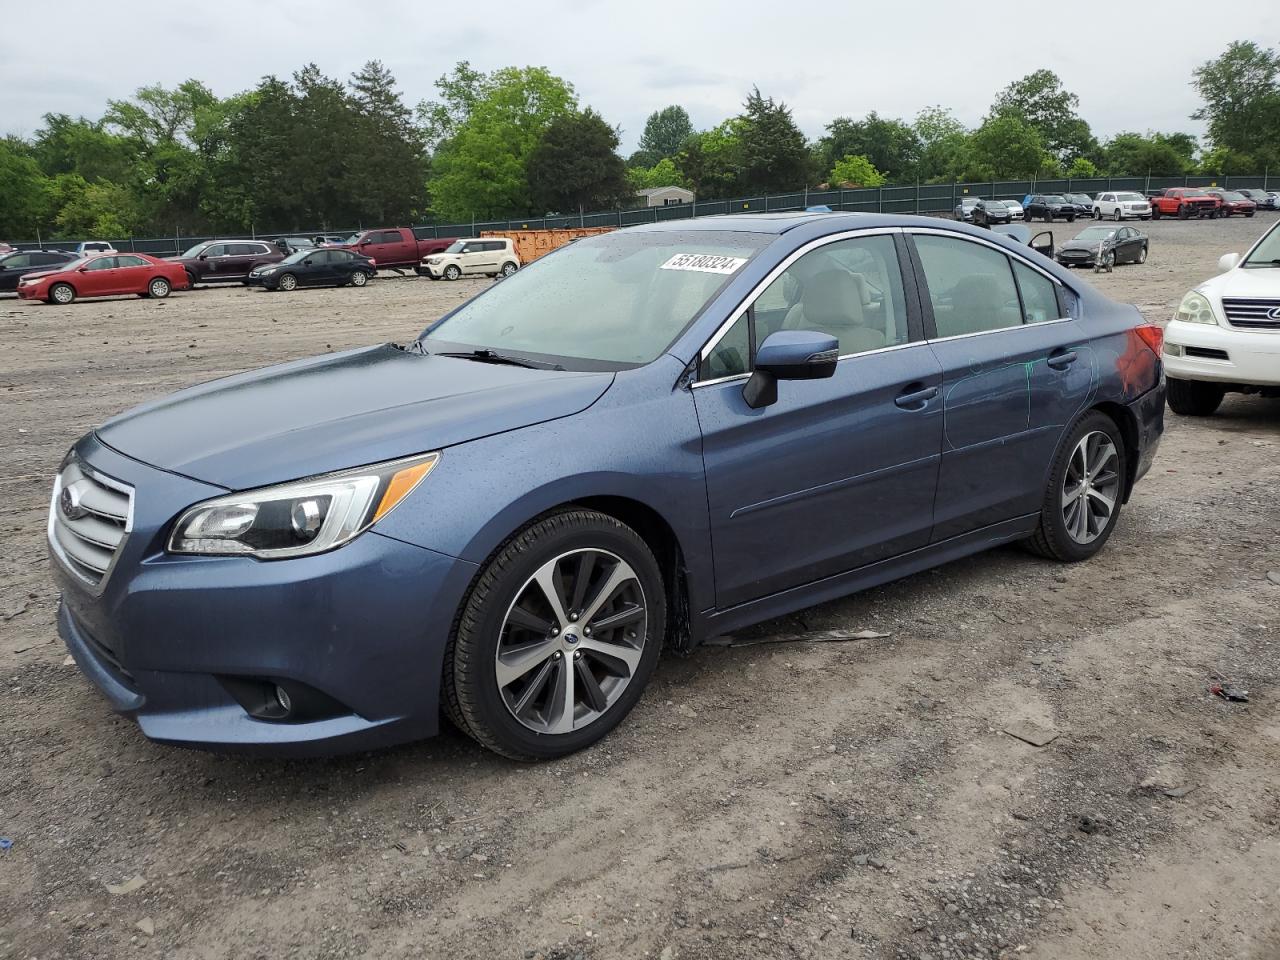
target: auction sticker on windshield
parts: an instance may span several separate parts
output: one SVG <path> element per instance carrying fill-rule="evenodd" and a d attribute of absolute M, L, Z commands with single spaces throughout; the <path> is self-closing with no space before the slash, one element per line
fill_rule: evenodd
<path fill-rule="evenodd" d="M 718 255 L 685 253 L 676 255 L 661 265 L 661 269 L 705 272 L 719 274 L 732 274 L 747 262 L 746 258 Z"/>

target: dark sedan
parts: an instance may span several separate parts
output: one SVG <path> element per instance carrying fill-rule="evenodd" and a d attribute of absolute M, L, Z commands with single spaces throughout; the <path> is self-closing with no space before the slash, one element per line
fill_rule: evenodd
<path fill-rule="evenodd" d="M 291 291 L 302 286 L 364 286 L 376 274 L 376 263 L 371 259 L 349 250 L 331 248 L 309 248 L 294 253 L 278 263 L 260 265 L 251 271 L 246 282 L 250 285 L 259 285 L 268 290 Z"/>
<path fill-rule="evenodd" d="M 1064 195 L 1032 195 L 1024 207 L 1025 217 L 1027 221 L 1039 218 L 1048 223 L 1061 218 L 1071 223 L 1078 217 L 1091 217 L 1091 209 L 1086 209 L 1068 200 Z"/>
<path fill-rule="evenodd" d="M 0 256 L 0 292 L 15 292 L 20 278 L 24 274 L 51 270 L 78 258 L 69 252 L 40 250 L 41 251 L 19 251 Z"/>
<path fill-rule="evenodd" d="M 971 212 L 970 220 L 976 226 L 983 226 L 988 227 L 995 224 L 1008 224 L 1012 222 L 1012 213 L 1010 207 L 1004 201 L 996 200 L 979 200 Z"/>
<path fill-rule="evenodd" d="M 1105 270 L 1109 272 L 1114 265 L 1122 263 L 1143 263 L 1148 259 L 1149 237 L 1134 228 L 1125 226 L 1090 226 L 1058 248 L 1055 258 L 1065 267 L 1093 267 L 1096 271 Z"/>
<path fill-rule="evenodd" d="M 1229 217 L 1233 215 L 1242 215 L 1246 217 L 1253 217 L 1258 205 L 1253 199 L 1242 192 L 1214 188 L 1210 188 L 1205 191 L 1212 196 L 1216 197 L 1222 202 L 1219 211 L 1219 217 Z"/>
<path fill-rule="evenodd" d="M 58 469 L 47 525 L 61 634 L 81 671 L 149 737 L 173 744 L 297 754 L 358 750 L 435 734 L 443 711 L 476 742 L 514 759 L 551 759 L 598 742 L 636 706 L 664 651 L 686 651 L 705 640 L 1016 540 L 1058 562 L 1085 562 L 1105 547 L 1161 441 L 1165 399 L 1160 327 L 1002 234 L 945 220 L 869 214 L 793 213 L 660 222 L 583 238 L 544 257 L 432 321 L 417 340 L 322 355 L 194 386 L 106 421 L 79 440 Z M 1030 566 L 1012 576 L 1030 590 L 1041 574 Z M 1131 535 L 1117 549 L 1150 552 Z"/>

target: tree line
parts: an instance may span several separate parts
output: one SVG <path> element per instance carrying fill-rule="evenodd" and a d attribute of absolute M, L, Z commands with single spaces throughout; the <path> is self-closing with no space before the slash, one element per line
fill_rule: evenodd
<path fill-rule="evenodd" d="M 683 106 L 669 105 L 650 114 L 635 152 L 623 159 L 618 130 L 580 100 L 571 83 L 541 67 L 508 67 L 485 74 L 463 61 L 436 82 L 436 96 L 411 109 L 386 66 L 372 60 L 344 81 L 326 76 L 312 63 L 286 78 L 267 76 L 249 91 L 221 99 L 200 81 L 141 88 L 128 100 L 110 100 L 99 119 L 47 113 L 35 135 L 0 139 L 0 239 L 108 237 L 341 228 L 438 220 L 460 222 L 599 210 L 629 204 L 643 188 L 682 184 L 708 200 L 819 187 L 1066 177 L 1257 174 L 1280 167 L 1280 53 L 1245 40 L 1193 70 L 1191 80 L 1203 103 L 1192 117 L 1206 122 L 1205 142 L 1184 131 L 1129 131 L 1099 141 L 1079 112 L 1079 99 L 1048 69 L 1037 70 L 999 90 L 981 124 L 969 129 L 947 107 L 931 106 L 912 118 L 835 116 L 816 140 L 808 141 L 785 104 L 753 88 L 736 115 L 707 130 L 696 130 Z"/>

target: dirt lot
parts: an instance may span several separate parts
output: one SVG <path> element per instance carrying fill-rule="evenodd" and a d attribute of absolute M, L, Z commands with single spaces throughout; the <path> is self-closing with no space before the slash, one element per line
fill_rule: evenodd
<path fill-rule="evenodd" d="M 159 302 L 123 299 L 57 308 L 0 300 L 0 517 L 10 536 L 0 554 L 0 834 L 14 842 L 0 857 L 0 957 L 389 958 L 950 958 L 971 957 L 1280 958 L 1280 586 L 1266 577 L 1280 568 L 1280 401 L 1230 397 L 1217 417 L 1198 423 L 1171 415 L 1161 455 L 1103 554 L 1085 566 L 1061 567 L 1006 548 L 759 627 L 736 639 L 764 641 L 802 632 L 876 630 L 890 636 L 870 641 L 709 646 L 686 658 L 667 657 L 630 721 L 598 747 L 560 762 L 525 767 L 493 757 L 453 732 L 417 746 L 325 762 L 287 763 L 213 756 L 150 745 L 69 665 L 55 631 L 43 531 L 50 477 L 69 443 L 108 414 L 175 388 L 263 364 L 385 339 L 403 340 L 482 283 L 383 279 L 364 289 L 276 294 L 205 289 Z M 1271 219 L 1153 223 L 1150 262 L 1096 278 L 1109 293 L 1162 320 L 1187 286 L 1212 274 L 1219 253 L 1242 249 Z M 1027 720 L 1060 734 L 1040 749 L 1002 731 Z M 1216 673 L 1250 690 L 1250 703 L 1228 703 L 1206 693 Z M 137 876 L 143 885 L 123 894 L 107 890 Z"/>

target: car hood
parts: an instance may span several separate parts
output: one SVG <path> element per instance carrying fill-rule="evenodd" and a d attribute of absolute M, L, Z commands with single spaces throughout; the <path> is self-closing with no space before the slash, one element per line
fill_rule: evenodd
<path fill-rule="evenodd" d="M 1214 277 L 1195 288 L 1198 292 L 1211 294 L 1220 297 L 1229 297 L 1271 299 L 1280 298 L 1280 267 L 1236 268 Z"/>
<path fill-rule="evenodd" d="M 49 277 L 58 274 L 68 272 L 64 270 L 56 268 L 24 272 L 19 276 L 23 279 L 39 279 Z"/>
<path fill-rule="evenodd" d="M 1114 237 L 1105 240 L 1073 239 L 1065 242 L 1058 248 L 1061 250 L 1084 250 L 1093 251 L 1097 249 L 1100 242 L 1108 246 L 1112 245 L 1115 241 Z"/>
<path fill-rule="evenodd" d="M 612 383 L 613 374 L 539 370 L 406 352 L 388 344 L 274 366 L 202 384 L 135 408 L 105 423 L 96 431 L 100 440 L 123 454 L 162 469 L 230 489 L 244 489 L 428 451 L 570 415 L 592 405 Z"/>

